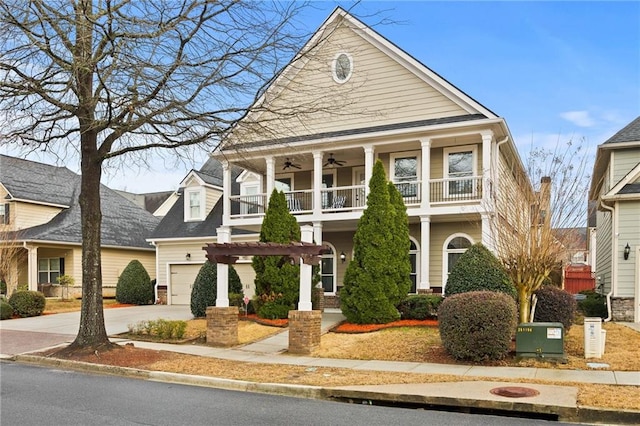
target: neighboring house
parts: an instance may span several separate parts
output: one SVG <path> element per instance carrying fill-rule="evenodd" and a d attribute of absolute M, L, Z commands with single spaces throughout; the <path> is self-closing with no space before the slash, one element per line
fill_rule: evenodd
<path fill-rule="evenodd" d="M 156 229 L 148 236 L 148 241 L 156 247 L 156 263 L 159 302 L 171 304 L 190 304 L 191 287 L 200 269 L 206 260 L 204 246 L 217 240 L 216 230 L 222 225 L 222 166 L 220 161 L 210 158 L 199 171 L 191 170 L 179 185 L 174 197 L 169 199 L 172 203 Z M 238 272 L 245 289 L 245 294 L 252 297 L 254 275 L 250 259 L 242 259 L 234 266 Z M 256 233 L 235 229 L 233 235 L 235 241 L 254 241 L 259 237 Z M 234 169 L 232 175 L 234 179 L 241 175 L 241 170 Z M 235 184 L 236 190 L 240 186 Z"/>
<path fill-rule="evenodd" d="M 82 248 L 81 217 L 79 200 L 81 177 L 68 169 L 2 155 L 0 155 L 0 249 L 11 261 L 3 260 L 8 287 L 13 290 L 18 285 L 27 284 L 29 289 L 44 291 L 47 296 L 60 294 L 57 285 L 57 277 L 64 274 L 72 276 L 76 284 L 68 294 L 80 297 L 82 289 Z M 114 296 L 116 284 L 121 272 L 131 260 L 137 259 L 144 265 L 151 277 L 155 276 L 155 250 L 145 239 L 158 223 L 158 218 L 105 186 L 101 186 L 102 224 L 101 247 L 103 290 L 103 296 Z"/>
<path fill-rule="evenodd" d="M 322 280 L 327 306 L 337 306 L 337 297 L 347 265 L 352 258 L 354 232 L 364 209 L 374 162 L 381 159 L 389 179 L 396 183 L 408 208 L 411 235 L 412 293 L 443 292 L 449 271 L 462 253 L 474 243 L 481 242 L 495 250 L 495 224 L 519 228 L 512 223 L 513 216 L 524 217 L 520 228 L 527 232 L 531 200 L 535 197 L 504 119 L 494 113 L 342 9 L 336 9 L 302 50 L 312 50 L 303 59 L 290 64 L 261 98 L 260 112 L 246 117 L 228 137 L 201 171 L 191 171 L 181 184 L 177 201 L 148 240 L 157 246 L 158 283 L 169 288 L 168 303 L 189 304 L 190 287 L 205 258 L 204 244 L 216 242 L 216 228 L 230 228 L 232 242 L 257 240 L 271 190 L 284 190 L 290 209 L 300 224 L 313 225 L 315 241 L 332 248 L 322 261 Z M 247 293 L 253 293 L 253 275 L 247 258 L 236 264 Z"/>
<path fill-rule="evenodd" d="M 597 201 L 598 209 L 596 223 L 597 229 L 596 275 L 597 285 L 602 287 L 604 293 L 611 293 L 611 307 L 614 320 L 640 322 L 640 116 L 598 147 L 589 194 L 589 199 Z"/>
<path fill-rule="evenodd" d="M 116 190 L 114 191 L 153 214 L 155 216 L 161 217 L 164 216 L 172 204 L 176 199 L 176 195 L 174 191 L 165 191 L 159 192 L 138 194 L 125 191 Z"/>

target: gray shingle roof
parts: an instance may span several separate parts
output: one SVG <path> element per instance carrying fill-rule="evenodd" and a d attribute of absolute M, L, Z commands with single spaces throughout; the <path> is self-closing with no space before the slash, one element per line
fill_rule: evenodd
<path fill-rule="evenodd" d="M 178 191 L 179 195 L 177 200 L 148 238 L 151 239 L 167 239 L 182 238 L 205 237 L 215 237 L 217 234 L 216 229 L 222 225 L 222 197 L 203 221 L 185 222 L 184 217 L 184 193 L 182 188 Z M 223 170 L 220 161 L 210 157 L 208 160 L 197 173 L 205 182 L 222 187 L 222 182 Z M 235 181 L 242 171 L 242 169 L 232 166 L 232 191 L 239 194 L 239 184 Z M 232 228 L 233 235 L 247 233 L 240 229 Z"/>
<path fill-rule="evenodd" d="M 8 156 L 0 155 L 0 181 L 9 193 L 11 198 L 27 200 L 42 203 L 68 206 L 73 203 L 74 187 L 68 183 L 78 177 L 75 173 L 64 167 L 58 167 Z"/>
<path fill-rule="evenodd" d="M 319 139 L 340 137 L 378 132 L 412 128 L 435 125 L 486 119 L 487 117 L 482 114 L 470 114 L 466 115 L 428 119 L 409 122 L 397 123 L 359 128 L 334 131 L 276 139 L 263 140 L 254 142 L 244 143 L 240 146 L 249 148 L 275 144 L 284 144 Z"/>
<path fill-rule="evenodd" d="M 46 224 L 20 230 L 20 239 L 28 240 L 51 241 L 78 244 L 82 243 L 80 206 L 78 200 L 80 189 L 81 177 L 67 169 L 15 158 L 3 156 L 1 165 L 0 182 L 6 186 L 13 198 L 17 198 L 71 206 L 62 211 Z M 102 228 L 101 242 L 102 246 L 145 248 L 152 248 L 146 240 L 147 236 L 159 224 L 159 219 L 144 209 L 102 184 L 101 190 Z"/>
<path fill-rule="evenodd" d="M 604 144 L 608 144 L 628 142 L 640 142 L 640 116 L 634 120 L 606 141 L 605 140 Z"/>

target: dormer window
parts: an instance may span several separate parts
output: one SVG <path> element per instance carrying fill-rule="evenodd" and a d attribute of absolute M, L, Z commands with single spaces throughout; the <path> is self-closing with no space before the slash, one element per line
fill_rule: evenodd
<path fill-rule="evenodd" d="M 202 221 L 205 217 L 205 199 L 204 188 L 197 187 L 195 188 L 186 188 L 184 192 L 185 216 L 185 221 Z"/>

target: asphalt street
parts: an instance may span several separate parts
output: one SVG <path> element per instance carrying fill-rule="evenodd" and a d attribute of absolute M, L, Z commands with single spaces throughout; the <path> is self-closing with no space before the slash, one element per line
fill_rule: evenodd
<path fill-rule="evenodd" d="M 390 425 L 415 424 L 469 426 L 473 425 L 492 426 L 552 424 L 542 420 L 537 420 L 390 407 L 385 407 L 314 400 L 173 384 L 113 376 L 104 376 L 3 362 L 0 365 L 1 388 L 0 395 L 2 425 L 90 425 L 94 426 L 109 425 L 310 425 L 386 426 Z M 554 421 L 552 425 L 564 425 Z"/>

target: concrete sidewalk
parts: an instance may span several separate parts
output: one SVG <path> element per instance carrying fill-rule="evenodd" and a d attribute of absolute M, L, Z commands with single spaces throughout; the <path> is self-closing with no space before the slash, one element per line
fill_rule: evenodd
<path fill-rule="evenodd" d="M 563 382 L 635 386 L 640 386 L 640 372 L 600 370 L 568 370 L 516 367 L 492 367 L 430 363 L 318 358 L 288 355 L 288 330 L 258 342 L 234 348 L 221 348 L 199 345 L 179 345 L 127 340 L 115 337 L 110 339 L 120 344 L 132 342 L 137 347 L 243 362 L 295 365 L 311 368 L 324 367 L 347 368 L 355 370 L 439 374 L 457 376 L 461 380 L 449 383 L 401 384 L 396 385 L 323 387 L 251 382 L 95 365 L 33 356 L 26 353 L 73 341 L 77 330 L 80 314 L 70 313 L 0 322 L 0 352 L 7 358 L 25 362 L 93 371 L 110 374 L 122 374 L 146 379 L 247 391 L 375 404 L 440 407 L 497 412 L 519 412 L 527 415 L 569 421 L 608 422 L 618 424 L 640 424 L 640 412 L 578 407 L 576 386 L 556 386 L 508 382 L 515 379 L 536 379 Z M 161 318 L 170 319 L 191 319 L 189 308 L 182 306 L 146 306 L 138 307 L 105 309 L 105 322 L 111 335 L 127 331 L 127 325 L 137 321 Z M 328 310 L 323 313 L 322 328 L 325 332 L 344 319 L 339 311 Z M 536 395 L 516 398 L 492 393 L 496 389 L 534 390 Z M 22 346 L 8 343 L 15 339 L 25 339 Z M 481 382 L 472 378 L 484 378 Z"/>

